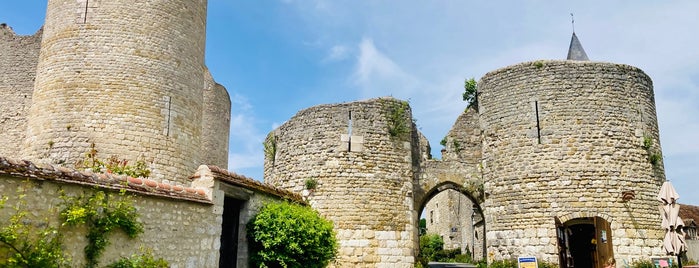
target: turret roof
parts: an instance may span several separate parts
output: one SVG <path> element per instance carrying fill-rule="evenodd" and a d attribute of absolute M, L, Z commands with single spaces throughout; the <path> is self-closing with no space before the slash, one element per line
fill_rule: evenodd
<path fill-rule="evenodd" d="M 567 57 L 567 60 L 588 61 L 589 61 L 589 59 L 575 33 L 576 32 L 573 32 Z"/>

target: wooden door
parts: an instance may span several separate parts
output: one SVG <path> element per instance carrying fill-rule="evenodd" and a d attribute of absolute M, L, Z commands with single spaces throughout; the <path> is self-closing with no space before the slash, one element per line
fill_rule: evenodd
<path fill-rule="evenodd" d="M 605 264 L 608 259 L 614 257 L 613 249 L 611 223 L 600 217 L 595 217 L 595 221 L 594 221 L 596 233 L 596 237 L 595 238 L 597 242 L 596 253 L 596 267 L 602 268 Z"/>

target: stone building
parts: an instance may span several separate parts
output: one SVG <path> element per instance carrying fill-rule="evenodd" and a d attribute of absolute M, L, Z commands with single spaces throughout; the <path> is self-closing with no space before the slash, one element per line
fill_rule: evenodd
<path fill-rule="evenodd" d="M 310 204 L 336 223 L 341 247 L 340 264 L 349 267 L 411 267 L 417 252 L 417 217 L 429 200 L 448 190 L 456 190 L 471 200 L 484 220 L 485 245 L 481 255 L 491 261 L 534 255 L 542 261 L 557 263 L 562 267 L 601 267 L 606 258 L 615 257 L 619 262 L 664 255 L 659 246 L 663 233 L 659 226 L 656 195 L 665 178 L 660 148 L 652 82 L 642 70 L 628 65 L 589 61 L 575 33 L 572 38 L 567 60 L 543 60 L 516 64 L 487 73 L 478 83 L 477 109 L 468 109 L 461 115 L 445 138 L 446 150 L 441 160 L 430 159 L 428 142 L 411 122 L 410 108 L 399 100 L 387 98 L 312 107 L 300 112 L 269 135 L 266 144 L 265 181 L 288 190 L 306 193 Z M 309 179 L 317 180 L 318 188 L 304 191 L 304 182 Z M 454 216 L 440 211 L 439 220 Z M 451 208 L 440 203 L 445 212 Z"/>
<path fill-rule="evenodd" d="M 444 240 L 444 249 L 460 249 L 462 253 L 470 252 L 478 260 L 482 255 L 482 251 L 476 251 L 477 248 L 482 250 L 483 232 L 478 233 L 478 227 L 482 225 L 482 218 L 474 207 L 474 203 L 466 196 L 462 193 L 453 189 L 449 189 L 441 192 L 434 196 L 426 205 L 423 211 L 424 217 L 426 221 L 426 232 L 429 234 L 438 234 Z"/>
<path fill-rule="evenodd" d="M 109 1 L 95 0 L 69 2 L 49 0 L 44 27 L 33 36 L 16 36 L 8 25 L 0 26 L 0 42 L 5 49 L 0 51 L 1 67 L 10 72 L 0 72 L 0 108 L 0 129 L 5 134 L 0 137 L 0 155 L 53 164 L 72 166 L 81 161 L 93 147 L 105 158 L 114 155 L 133 161 L 142 160 L 147 162 L 154 178 L 185 183 L 188 175 L 201 164 L 211 164 L 225 168 L 227 164 L 228 136 L 230 121 L 230 100 L 226 89 L 214 81 L 204 64 L 204 51 L 206 19 L 206 1 L 176 0 L 161 4 L 130 0 Z"/>
<path fill-rule="evenodd" d="M 478 106 L 461 114 L 446 137 L 443 159 L 431 159 L 428 140 L 415 128 L 408 102 L 389 98 L 316 106 L 301 111 L 270 134 L 265 141 L 265 184 L 226 172 L 230 102 L 226 88 L 216 83 L 204 65 L 206 1 L 175 0 L 158 2 L 129 0 L 80 0 L 72 2 L 49 0 L 45 26 L 32 36 L 16 36 L 8 25 L 0 25 L 0 54 L 0 190 L 3 195 L 14 194 L 23 179 L 33 183 L 30 203 L 35 211 L 47 210 L 57 203 L 59 187 L 70 192 L 125 189 L 139 195 L 138 208 L 148 229 L 137 243 L 122 242 L 104 257 L 113 260 L 145 243 L 177 267 L 247 266 L 247 249 L 244 226 L 263 201 L 283 199 L 308 203 L 334 222 L 340 244 L 337 267 L 412 267 L 418 250 L 418 218 L 430 200 L 452 190 L 471 201 L 474 255 L 489 261 L 531 256 L 566 267 L 598 267 L 608 256 L 627 261 L 661 255 L 661 236 L 655 196 L 665 178 L 660 148 L 652 82 L 642 70 L 628 65 L 589 61 L 576 35 L 572 37 L 568 60 L 549 60 L 520 63 L 487 73 L 478 83 Z M 139 179 L 94 173 L 74 168 L 94 149 L 101 156 L 146 161 L 153 178 Z M 70 255 L 78 256 L 82 241 L 71 241 Z"/>
<path fill-rule="evenodd" d="M 245 224 L 257 213 L 264 202 L 290 201 L 304 204 L 301 196 L 227 171 L 231 101 L 225 87 L 216 83 L 204 64 L 206 1 L 176 0 L 168 1 L 105 0 L 73 1 L 48 0 L 45 26 L 33 35 L 19 36 L 6 24 L 0 24 L 0 143 L 0 199 L 8 198 L 4 208 L 0 208 L 0 222 L 4 226 L 17 203 L 30 212 L 24 223 L 34 226 L 56 226 L 63 233 L 65 253 L 77 267 L 84 264 L 85 230 L 57 225 L 51 216 L 62 205 L 61 192 L 72 195 L 125 190 L 131 194 L 145 231 L 133 240 L 118 232 L 110 236 L 110 244 L 99 261 L 102 265 L 135 253 L 144 246 L 152 249 L 155 256 L 164 258 L 173 267 L 248 267 L 248 251 Z M 96 160 L 104 161 L 113 156 L 120 161 L 144 161 L 151 172 L 150 178 L 135 178 L 110 174 L 97 174 L 80 164 L 89 154 Z"/>

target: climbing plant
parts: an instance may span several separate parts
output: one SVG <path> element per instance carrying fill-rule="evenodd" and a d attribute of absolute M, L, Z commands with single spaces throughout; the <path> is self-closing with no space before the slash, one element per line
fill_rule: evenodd
<path fill-rule="evenodd" d="M 644 135 L 642 144 L 642 148 L 646 151 L 648 156 L 648 160 L 653 166 L 657 168 L 659 165 L 662 158 L 662 155 L 653 148 L 653 138 L 647 135 Z"/>
<path fill-rule="evenodd" d="M 266 158 L 271 160 L 274 164 L 277 149 L 277 145 L 276 138 L 271 132 L 263 143 L 264 149 L 264 153 Z"/>
<path fill-rule="evenodd" d="M 86 267 L 97 267 L 100 254 L 109 243 L 108 234 L 115 229 L 121 229 L 130 237 L 134 237 L 143 231 L 142 224 L 137 221 L 139 216 L 130 199 L 123 190 L 117 196 L 101 191 L 97 191 L 90 195 L 82 194 L 76 197 L 69 197 L 63 191 L 59 191 L 63 201 L 60 212 L 58 207 L 45 210 L 42 218 L 32 217 L 25 200 L 27 189 L 32 186 L 28 181 L 25 186 L 18 187 L 13 197 L 17 199 L 10 208 L 5 207 L 10 197 L 0 195 L 0 212 L 4 214 L 12 214 L 6 222 L 0 222 L 0 267 L 73 267 L 69 258 L 64 255 L 61 229 L 70 226 L 86 224 L 88 244 L 85 248 Z M 124 258 L 107 267 L 159 268 L 168 266 L 167 262 L 161 258 L 155 259 L 149 249 L 142 249 L 142 253 Z M 55 219 L 57 213 L 62 225 L 56 226 L 51 224 L 51 218 Z"/>
<path fill-rule="evenodd" d="M 20 187 L 16 192 L 15 196 L 17 199 L 14 205 L 10 208 L 12 215 L 9 220 L 0 226 L 0 267 L 67 267 L 70 261 L 64 254 L 62 248 L 62 242 L 60 232 L 54 227 L 46 223 L 49 219 L 40 219 L 45 224 L 39 224 L 37 219 L 31 219 L 26 208 L 26 188 Z M 5 213 L 5 205 L 8 200 L 8 196 L 0 196 L 0 212 Z"/>
<path fill-rule="evenodd" d="M 409 104 L 405 101 L 395 101 L 384 99 L 382 101 L 385 110 L 385 114 L 387 122 L 388 131 L 391 137 L 397 138 L 401 139 L 406 137 L 410 133 L 413 121 L 409 119 L 408 114 Z"/>
<path fill-rule="evenodd" d="M 88 239 L 88 243 L 84 249 L 86 261 L 86 267 L 97 267 L 99 259 L 105 248 L 109 244 L 108 235 L 117 228 L 122 230 L 128 237 L 133 238 L 143 231 L 143 227 L 141 223 L 137 221 L 138 215 L 130 197 L 125 195 L 125 191 L 121 190 L 117 198 L 102 191 L 98 191 L 88 196 L 84 194 L 74 197 L 70 197 L 61 192 L 61 197 L 64 201 L 64 209 L 60 211 L 60 217 L 64 224 L 71 226 L 85 224 L 87 228 L 86 238 Z"/>

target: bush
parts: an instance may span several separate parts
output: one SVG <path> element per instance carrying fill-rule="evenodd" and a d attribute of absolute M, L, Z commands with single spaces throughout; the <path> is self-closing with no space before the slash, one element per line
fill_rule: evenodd
<path fill-rule="evenodd" d="M 418 255 L 418 260 L 423 266 L 427 266 L 428 262 L 435 260 L 435 256 L 439 251 L 443 250 L 443 246 L 444 244 L 443 240 L 440 235 L 436 234 L 426 234 L 421 236 L 420 235 L 419 248 L 420 246 L 420 251 Z"/>
<path fill-rule="evenodd" d="M 631 267 L 636 268 L 655 268 L 655 267 L 654 263 L 650 260 L 635 260 L 631 263 Z"/>
<path fill-rule="evenodd" d="M 515 260 L 496 260 L 498 261 L 494 261 L 487 266 L 489 268 L 517 268 L 518 266 L 518 262 Z"/>
<path fill-rule="evenodd" d="M 544 261 L 539 260 L 538 263 L 538 268 L 558 268 L 558 263 L 554 262 L 550 262 Z"/>
<path fill-rule="evenodd" d="M 141 249 L 142 253 L 139 255 L 133 255 L 129 257 L 122 258 L 115 262 L 107 266 L 107 268 L 168 268 L 169 266 L 168 262 L 161 258 L 156 259 L 152 254 L 152 251 L 148 249 Z"/>
<path fill-rule="evenodd" d="M 255 267 L 325 267 L 337 254 L 338 247 L 332 222 L 323 218 L 314 210 L 308 207 L 286 202 L 279 203 L 267 203 L 261 210 L 247 225 L 251 254 L 250 260 Z"/>

